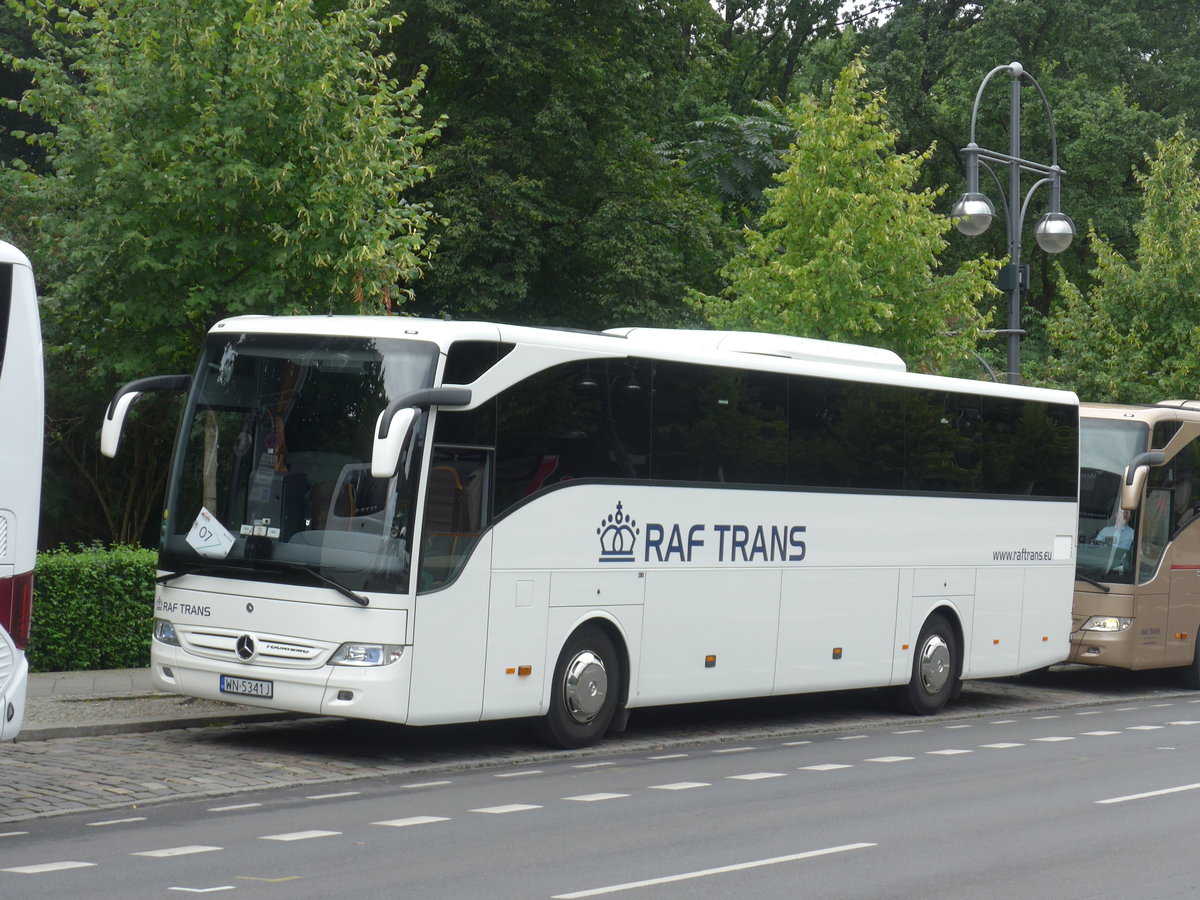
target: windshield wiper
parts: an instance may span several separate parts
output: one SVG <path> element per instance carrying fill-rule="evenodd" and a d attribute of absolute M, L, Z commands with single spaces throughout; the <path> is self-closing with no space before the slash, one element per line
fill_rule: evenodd
<path fill-rule="evenodd" d="M 1098 588 L 1107 593 L 1111 591 L 1111 587 L 1087 575 L 1082 573 L 1077 569 L 1075 573 L 1076 580 L 1081 580 Z"/>
<path fill-rule="evenodd" d="M 196 574 L 218 574 L 228 571 L 246 572 L 253 573 L 259 571 L 260 566 L 271 567 L 286 570 L 301 571 L 364 607 L 369 606 L 369 598 L 353 591 L 307 564 L 281 560 L 264 559 L 255 561 L 253 565 L 241 565 L 234 563 L 209 563 L 179 570 L 156 578 L 156 583 L 163 584 L 183 575 Z"/>

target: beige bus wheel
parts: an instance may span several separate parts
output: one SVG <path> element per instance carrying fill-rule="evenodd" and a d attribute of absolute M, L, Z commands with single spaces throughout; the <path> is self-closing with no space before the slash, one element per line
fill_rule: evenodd
<path fill-rule="evenodd" d="M 1182 667 L 1181 672 L 1181 680 L 1184 687 L 1194 690 L 1200 690 L 1200 641 L 1196 641 L 1194 646 L 1193 659 L 1190 665 Z"/>

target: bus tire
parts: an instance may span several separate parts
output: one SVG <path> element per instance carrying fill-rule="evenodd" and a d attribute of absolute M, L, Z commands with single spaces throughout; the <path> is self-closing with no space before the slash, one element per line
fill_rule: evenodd
<path fill-rule="evenodd" d="M 1197 640 L 1194 645 L 1193 659 L 1190 665 L 1182 667 L 1180 671 L 1182 685 L 1186 688 L 1193 690 L 1200 690 L 1200 640 Z"/>
<path fill-rule="evenodd" d="M 896 690 L 897 706 L 903 711 L 918 715 L 931 715 L 940 711 L 951 697 L 959 678 L 958 642 L 954 630 L 948 620 L 939 613 L 934 613 L 924 623 L 917 642 L 910 681 Z"/>
<path fill-rule="evenodd" d="M 549 710 L 539 723 L 539 734 L 545 742 L 563 749 L 579 748 L 595 743 L 606 733 L 618 706 L 621 677 L 619 657 L 611 640 L 604 631 L 593 625 L 585 625 L 574 632 L 564 645 L 554 670 Z"/>

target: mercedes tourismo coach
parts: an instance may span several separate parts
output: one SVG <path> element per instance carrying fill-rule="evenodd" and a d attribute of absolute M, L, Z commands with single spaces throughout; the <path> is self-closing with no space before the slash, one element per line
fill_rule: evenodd
<path fill-rule="evenodd" d="M 1200 402 L 1174 400 L 1151 406 L 1081 405 L 1081 487 L 1078 562 L 1070 661 L 1136 669 L 1181 667 L 1186 685 L 1200 690 L 1200 661 L 1197 657 L 1197 634 L 1200 630 Z"/>
<path fill-rule="evenodd" d="M 210 332 L 194 375 L 141 379 L 118 392 L 104 419 L 104 452 L 114 454 L 127 407 L 145 390 L 187 390 L 163 519 L 152 655 L 155 684 L 181 693 L 299 711 L 424 725 L 536 716 L 547 739 L 564 747 L 592 743 L 639 706 L 891 685 L 902 705 L 920 714 L 938 711 L 966 678 L 1009 675 L 1061 661 L 1068 651 L 1077 518 L 1078 404 L 1074 394 L 908 373 L 891 351 L 764 334 L 632 329 L 596 333 L 402 317 L 246 317 L 219 322 Z"/>
<path fill-rule="evenodd" d="M 42 345 L 33 272 L 27 257 L 16 248 L 0 240 L 0 430 L 0 633 L 0 740 L 15 739 L 22 725 L 28 677 L 28 663 L 24 652 L 30 635 L 33 584 L 38 527 L 44 426 Z"/>

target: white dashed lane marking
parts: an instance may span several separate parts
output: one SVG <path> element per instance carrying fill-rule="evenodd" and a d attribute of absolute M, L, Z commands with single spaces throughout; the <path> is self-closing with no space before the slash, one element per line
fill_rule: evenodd
<path fill-rule="evenodd" d="M 146 817 L 129 817 L 119 819 L 90 822 L 86 824 L 90 827 L 100 827 L 121 824 L 125 824 L 146 821 Z"/>
<path fill-rule="evenodd" d="M 854 767 L 849 764 L 831 764 L 822 764 L 800 767 L 800 770 L 817 771 L 830 771 Z"/>
<path fill-rule="evenodd" d="M 690 782 L 678 782 L 666 784 L 649 786 L 653 790 L 678 791 L 711 786 L 710 783 Z"/>
<path fill-rule="evenodd" d="M 203 845 L 186 845 L 183 846 L 153 850 L 133 852 L 129 855 L 155 858 L 168 858 L 223 850 L 222 847 Z"/>
<path fill-rule="evenodd" d="M 392 827 L 404 827 L 435 823 L 439 822 L 450 821 L 448 817 L 428 816 L 416 816 L 406 818 L 373 822 L 373 825 Z"/>
<path fill-rule="evenodd" d="M 333 831 L 311 830 L 296 832 L 271 835 L 261 836 L 259 839 L 283 842 L 289 842 L 335 836 L 340 835 L 341 832 Z"/>
<path fill-rule="evenodd" d="M 974 752 L 970 750 L 956 749 L 941 749 L 943 750 L 926 751 L 927 755 L 936 755 L 949 756 L 966 754 Z"/>
<path fill-rule="evenodd" d="M 480 808 L 470 810 L 471 812 L 498 815 L 531 810 L 543 808 L 539 805 L 521 804 L 509 804 L 500 806 Z"/>
<path fill-rule="evenodd" d="M 996 743 L 981 745 L 982 748 L 991 749 L 1008 749 L 1026 746 L 1022 743 L 1000 742 L 1002 743 Z"/>
<path fill-rule="evenodd" d="M 887 756 L 885 757 L 881 757 L 866 759 L 865 762 L 888 763 L 892 763 L 902 761 L 908 761 L 914 759 L 914 757 L 906 756 Z"/>
<path fill-rule="evenodd" d="M 785 773 L 769 772 L 756 772 L 730 776 L 725 777 L 730 780 L 755 781 L 780 777 L 784 777 Z"/>
<path fill-rule="evenodd" d="M 621 793 L 591 793 L 593 794 L 580 795 L 561 798 L 567 801 L 590 802 L 594 802 L 629 797 L 629 794 Z"/>
<path fill-rule="evenodd" d="M 96 864 L 91 862 L 69 861 L 60 861 L 51 863 L 5 868 L 0 871 L 22 874 L 39 874 L 95 866 Z"/>

